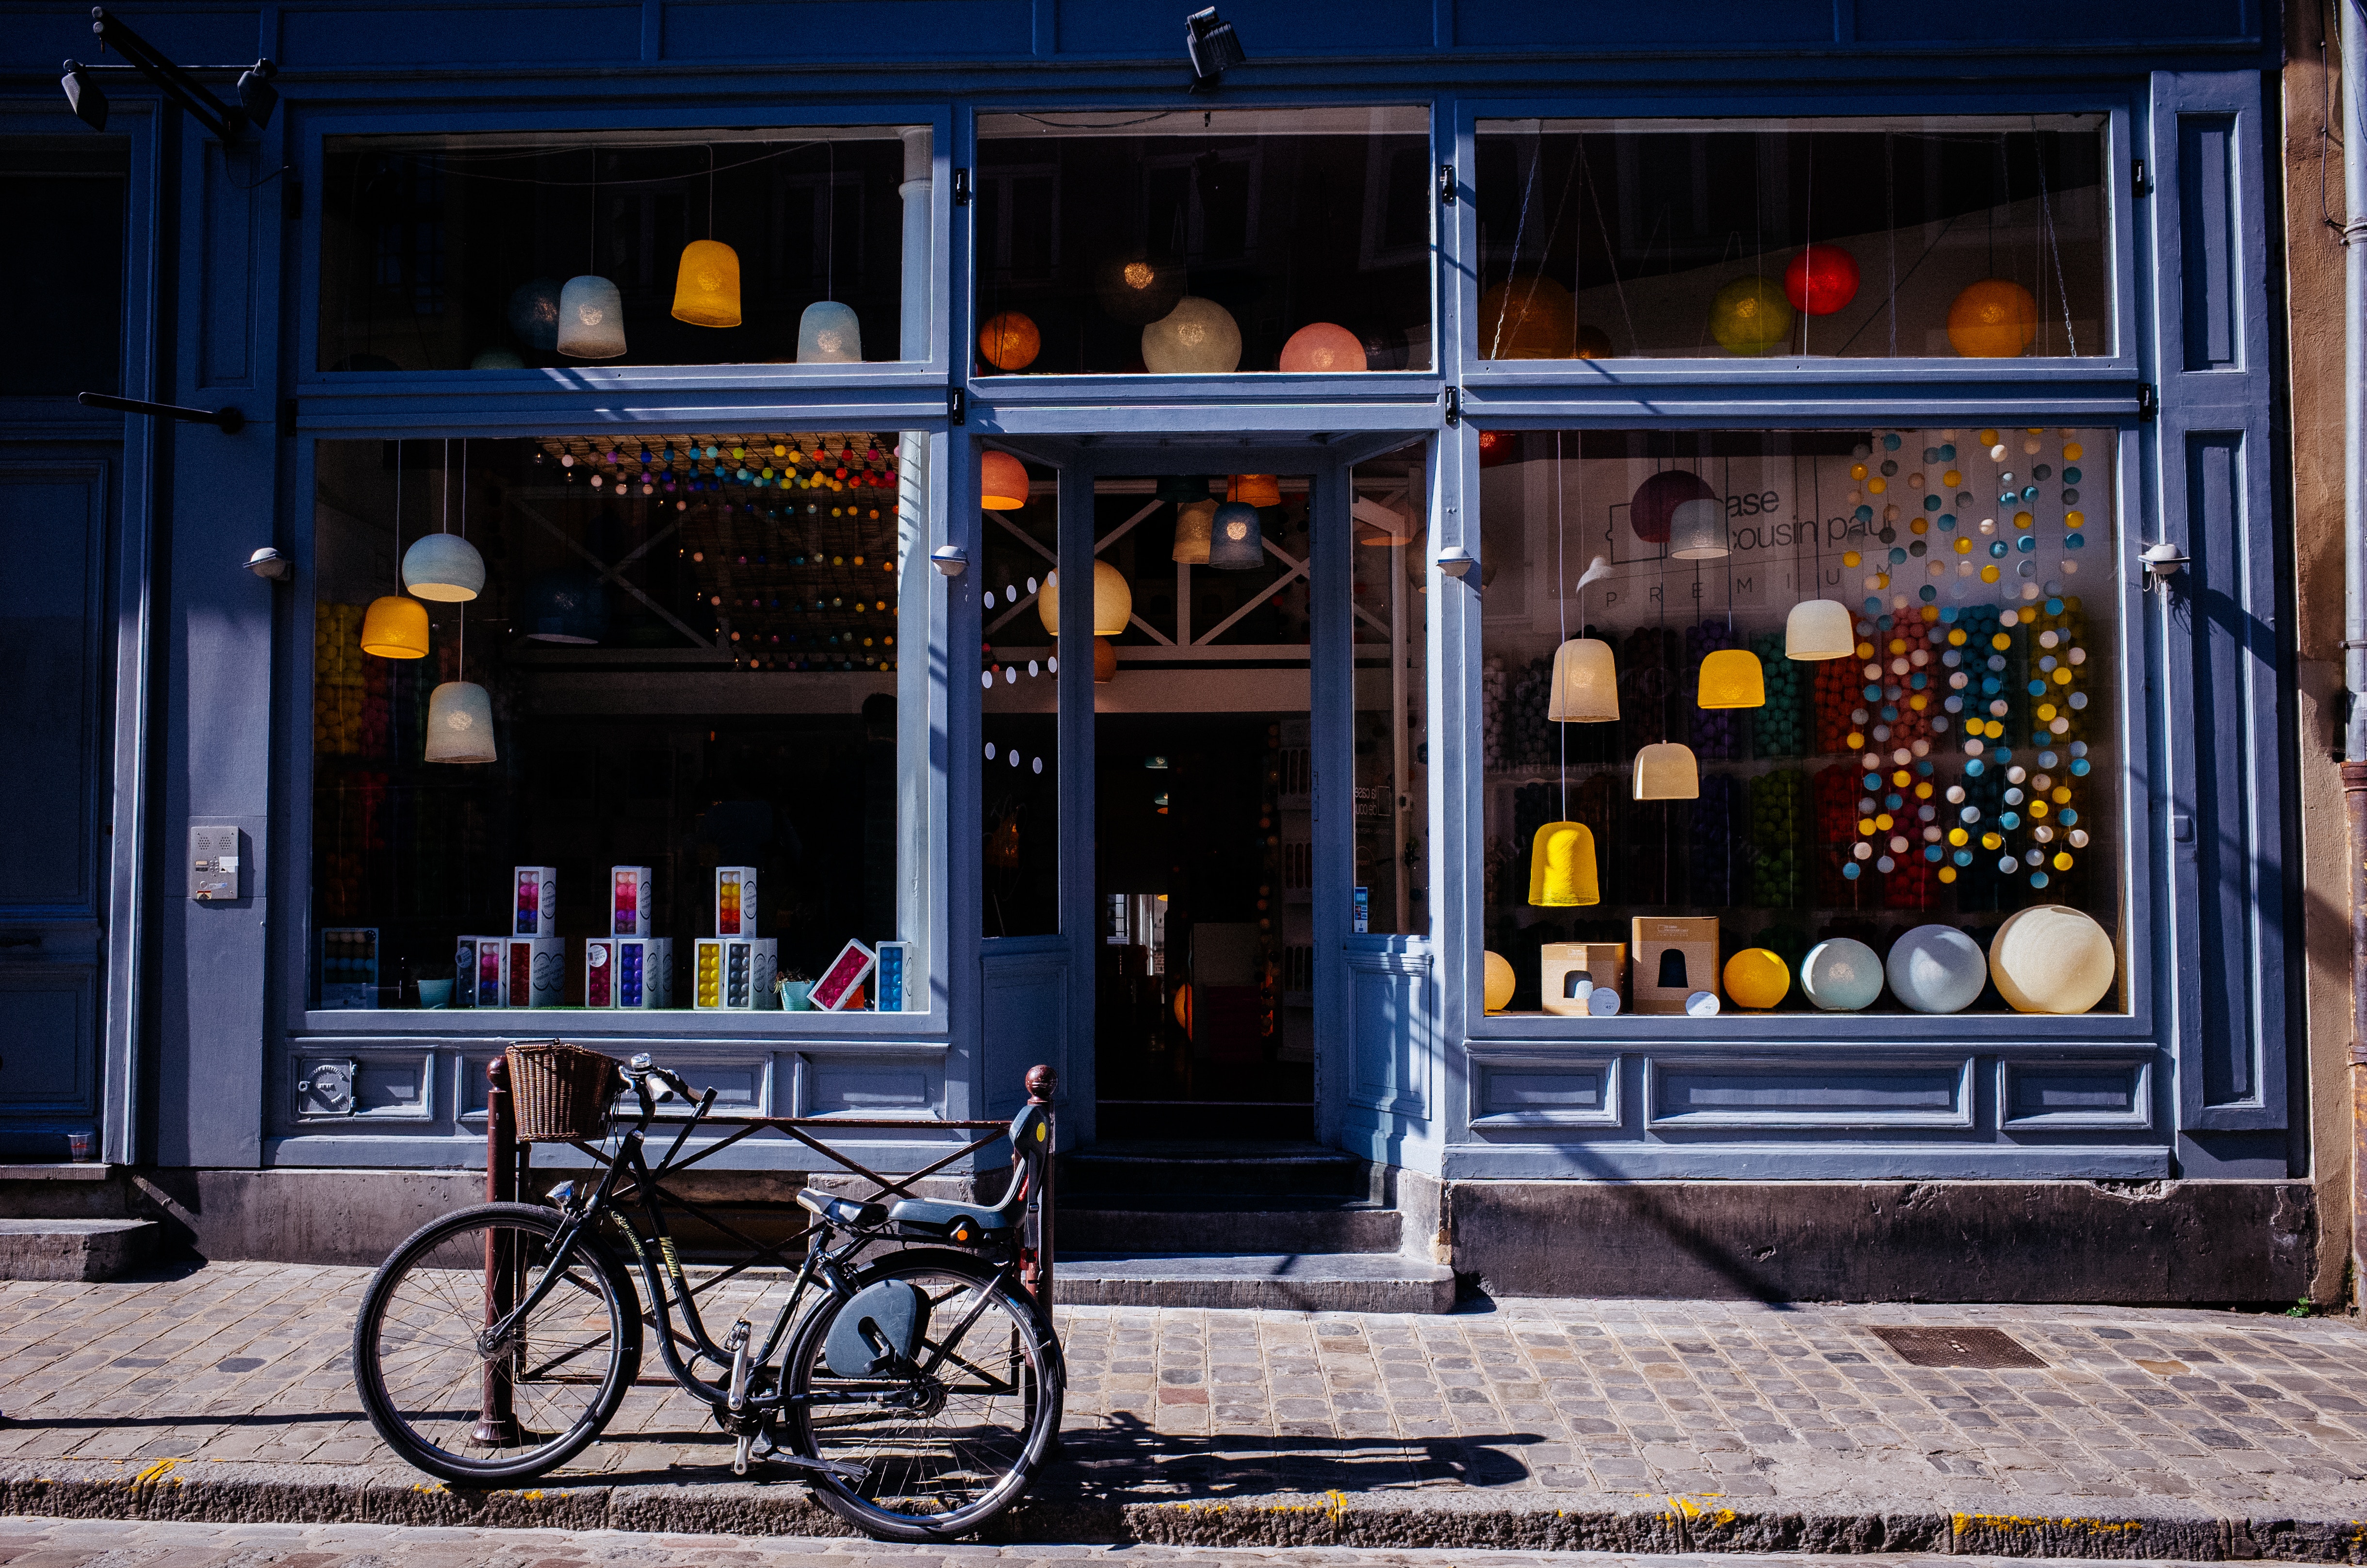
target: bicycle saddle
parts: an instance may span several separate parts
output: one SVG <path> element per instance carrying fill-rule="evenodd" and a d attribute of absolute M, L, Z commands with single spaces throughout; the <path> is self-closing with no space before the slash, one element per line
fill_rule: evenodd
<path fill-rule="evenodd" d="M 836 1197 L 809 1187 L 800 1189 L 796 1196 L 798 1203 L 829 1223 L 844 1228 L 868 1229 L 878 1226 L 890 1217 L 887 1207 L 876 1202 L 860 1203 Z"/>

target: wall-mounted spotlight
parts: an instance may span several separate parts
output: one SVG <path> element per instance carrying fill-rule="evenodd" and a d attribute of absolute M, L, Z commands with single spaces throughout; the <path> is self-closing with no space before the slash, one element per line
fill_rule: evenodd
<path fill-rule="evenodd" d="M 2141 559 L 2148 577 L 2146 586 L 2150 589 L 2159 589 L 2167 593 L 2170 587 L 2172 578 L 2191 564 L 2191 559 L 2177 544 L 2166 540 L 2148 547 L 2143 553 Z"/>
<path fill-rule="evenodd" d="M 961 545 L 947 542 L 933 551 L 930 558 L 933 564 L 940 574 L 949 579 L 963 575 L 969 562 L 966 551 Z"/>
<path fill-rule="evenodd" d="M 198 82 L 194 73 L 173 62 L 102 7 L 94 6 L 92 28 L 103 49 L 112 48 L 125 59 L 126 66 L 91 66 L 70 59 L 64 62 L 61 84 L 73 113 L 96 131 L 106 128 L 109 103 L 93 78 L 100 72 L 135 71 L 154 85 L 162 93 L 223 142 L 234 141 L 243 129 L 266 125 L 278 98 L 270 82 L 277 68 L 267 57 L 249 66 L 203 66 L 194 70 L 225 74 L 237 70 L 236 106 L 225 105 Z"/>
<path fill-rule="evenodd" d="M 1214 90 L 1226 71 L 1245 63 L 1247 57 L 1232 25 L 1220 19 L 1215 7 L 1206 7 L 1187 17 L 1187 51 L 1194 74 L 1190 91 L 1201 93 Z"/>
<path fill-rule="evenodd" d="M 1465 576 L 1478 563 L 1477 559 L 1466 547 L 1455 545 L 1442 551 L 1436 558 L 1436 563 L 1442 573 L 1447 575 L 1457 577 Z"/>
<path fill-rule="evenodd" d="M 253 551 L 245 563 L 246 569 L 261 578 L 270 581 L 285 580 L 292 574 L 292 563 L 274 547 L 265 546 Z"/>

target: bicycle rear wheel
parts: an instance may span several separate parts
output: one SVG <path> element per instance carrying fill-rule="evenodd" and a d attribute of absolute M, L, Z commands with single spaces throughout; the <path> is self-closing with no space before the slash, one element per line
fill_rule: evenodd
<path fill-rule="evenodd" d="M 846 1521 L 879 1539 L 921 1542 L 944 1540 L 976 1530 L 1022 1496 L 1059 1428 L 1065 1377 L 1056 1337 L 1031 1299 L 1000 1283 L 995 1270 L 965 1253 L 913 1250 L 889 1256 L 853 1278 L 857 1290 L 888 1278 L 907 1281 L 926 1293 L 928 1321 L 908 1373 L 861 1379 L 836 1378 L 825 1363 L 824 1348 L 844 1301 L 828 1300 L 803 1320 L 787 1353 L 786 1426 L 792 1449 L 809 1458 L 863 1467 L 861 1483 L 821 1473 L 810 1478 L 816 1497 Z"/>
<path fill-rule="evenodd" d="M 353 1359 L 358 1393 L 376 1429 L 401 1458 L 429 1473 L 465 1484 L 532 1477 L 556 1467 L 585 1447 L 612 1417 L 638 1371 L 640 1347 L 639 1298 L 614 1257 L 585 1236 L 550 1289 L 500 1346 L 482 1342 L 487 1326 L 529 1295 L 549 1272 L 561 1220 L 551 1210 L 523 1204 L 488 1204 L 447 1215 L 420 1229 L 391 1255 L 367 1289 L 355 1331 Z"/>

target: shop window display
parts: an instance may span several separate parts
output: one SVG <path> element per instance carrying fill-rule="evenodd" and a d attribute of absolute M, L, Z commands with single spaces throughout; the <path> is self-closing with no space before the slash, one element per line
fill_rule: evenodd
<path fill-rule="evenodd" d="M 980 116 L 976 187 L 979 329 L 972 349 L 977 374 L 1285 372 L 1327 374 L 1429 369 L 1433 185 L 1426 111 L 1413 108 L 1260 110 L 1196 108 L 1149 113 L 1009 113 Z"/>
<path fill-rule="evenodd" d="M 2084 115 L 1785 120 L 1497 120 L 1479 123 L 1478 193 L 1482 267 L 1473 354 L 1492 360 L 1803 357 L 1982 358 L 2110 355 L 2112 351 L 2104 116 Z"/>
<path fill-rule="evenodd" d="M 1503 960 L 1487 996 L 1490 1012 L 1696 1012 L 1780 1009 L 2064 1012 L 2124 1006 L 2114 432 L 2033 426 L 1999 416 L 1986 426 L 1796 433 L 1486 432 L 1480 436 L 1487 951 Z"/>
<path fill-rule="evenodd" d="M 911 809 L 924 760 L 899 713 L 925 711 L 923 671 L 903 662 L 902 582 L 925 521 L 925 446 L 894 432 L 679 432 L 522 438 L 322 442 L 315 449 L 312 1005 L 317 1007 L 660 1007 L 748 1011 L 926 1008 L 925 965 L 912 947 L 914 890 L 898 864 L 919 851 Z"/>
<path fill-rule="evenodd" d="M 319 370 L 493 370 L 588 365 L 845 364 L 908 358 L 900 327 L 905 200 L 927 200 L 927 180 L 904 190 L 908 159 L 926 166 L 928 132 L 872 127 L 708 134 L 370 137 L 333 139 L 325 151 Z"/>

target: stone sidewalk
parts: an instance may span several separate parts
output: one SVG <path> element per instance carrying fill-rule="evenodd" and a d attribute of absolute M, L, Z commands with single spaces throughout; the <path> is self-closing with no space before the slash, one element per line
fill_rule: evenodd
<path fill-rule="evenodd" d="M 1079 1308 L 1059 1313 L 1071 1373 L 1063 1456 L 1003 1533 L 1029 1540 L 1654 1551 L 1785 1551 L 2367 1561 L 2367 1336 L 2347 1321 L 2106 1307 L 1762 1305 L 1725 1301 L 1509 1301 L 1445 1317 Z M 793 1481 L 733 1480 L 726 1445 L 651 1364 L 604 1442 L 534 1487 L 484 1494 L 452 1491 L 391 1460 L 358 1413 L 345 1357 L 361 1269 L 230 1263 L 104 1285 L 0 1283 L 0 1514 L 839 1534 Z M 2043 1365 L 1992 1369 L 1912 1367 L 1873 1328 L 1914 1325 L 2001 1329 Z M 775 1283 L 736 1281 L 712 1293 L 709 1322 L 758 1313 Z"/>

